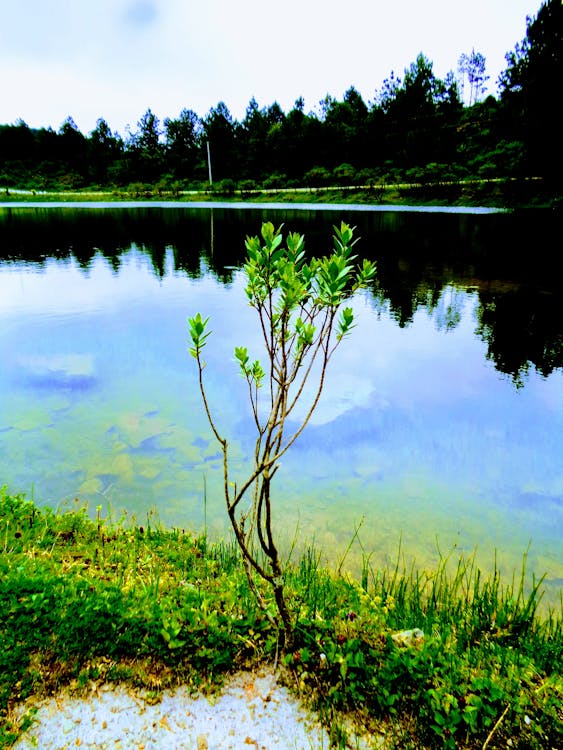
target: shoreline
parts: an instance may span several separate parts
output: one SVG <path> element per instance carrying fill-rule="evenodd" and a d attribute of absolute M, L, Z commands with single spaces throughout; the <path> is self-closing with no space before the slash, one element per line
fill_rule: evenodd
<path fill-rule="evenodd" d="M 447 557 L 431 572 L 365 568 L 361 581 L 323 567 L 313 549 L 285 569 L 285 582 L 292 595 L 295 640 L 290 649 L 280 651 L 279 633 L 255 598 L 234 542 L 208 543 L 207 537 L 148 523 L 147 528 L 100 516 L 91 519 L 84 508 L 55 513 L 0 487 L 0 519 L 4 536 L 3 574 L 0 589 L 0 634 L 6 646 L 0 655 L 0 748 L 61 748 L 61 741 L 83 747 L 105 747 L 108 742 L 124 747 L 156 747 L 155 740 L 175 739 L 199 750 L 232 750 L 245 746 L 277 749 L 327 747 L 326 737 L 359 748 L 402 746 L 404 739 L 431 748 L 453 736 L 465 745 L 521 740 L 532 750 L 559 745 L 563 684 L 558 666 L 562 645 L 561 616 L 553 610 L 546 620 L 538 617 L 541 581 L 529 581 L 524 558 L 520 578 L 501 584 L 499 571 L 487 576 L 467 558 L 449 570 Z M 320 742 L 299 742 L 297 732 L 312 726 Z"/>
<path fill-rule="evenodd" d="M 530 177 L 526 178 L 497 178 L 451 182 L 378 184 L 355 186 L 329 186 L 278 188 L 234 189 L 226 191 L 220 189 L 178 190 L 155 189 L 150 186 L 134 191 L 123 188 L 64 190 L 29 190 L 0 186 L 0 207 L 52 203 L 67 205 L 91 203 L 117 204 L 132 203 L 144 205 L 174 204 L 196 207 L 257 206 L 262 208 L 280 204 L 296 207 L 303 205 L 309 208 L 320 208 L 324 206 L 343 206 L 351 210 L 356 206 L 360 210 L 411 210 L 415 208 L 440 211 L 441 209 L 480 210 L 559 209 L 562 196 L 550 194 L 544 190 L 542 178 Z"/>
<path fill-rule="evenodd" d="M 202 209 L 284 210 L 284 209 L 297 211 L 302 210 L 336 211 L 341 210 L 363 212 L 382 212 L 457 213 L 474 214 L 497 213 L 509 213 L 512 209 L 493 206 L 477 206 L 463 205 L 455 206 L 399 204 L 321 203 L 263 202 L 239 201 L 206 201 L 138 200 L 108 201 L 82 200 L 47 200 L 43 201 L 28 201 L 0 202 L 0 208 L 65 208 L 88 209 L 123 209 L 146 208 L 165 209 L 169 208 Z"/>

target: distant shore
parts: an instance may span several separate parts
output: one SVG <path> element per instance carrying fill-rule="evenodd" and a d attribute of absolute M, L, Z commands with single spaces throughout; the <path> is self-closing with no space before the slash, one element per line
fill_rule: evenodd
<path fill-rule="evenodd" d="M 122 188 L 98 188 L 74 190 L 28 190 L 0 187 L 0 203 L 57 202 L 79 202 L 170 201 L 208 203 L 241 201 L 254 203 L 277 202 L 281 203 L 356 204 L 379 206 L 391 205 L 450 206 L 505 208 L 560 208 L 562 196 L 549 194 L 540 178 L 504 179 L 497 178 L 488 180 L 471 180 L 451 182 L 378 184 L 358 186 L 332 186 L 314 187 L 223 190 L 219 187 L 206 190 L 165 190 L 147 187 L 133 191 Z"/>

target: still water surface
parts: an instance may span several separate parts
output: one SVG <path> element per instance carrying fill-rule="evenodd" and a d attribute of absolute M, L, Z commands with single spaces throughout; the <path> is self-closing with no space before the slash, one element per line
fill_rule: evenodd
<path fill-rule="evenodd" d="M 261 208 L 116 207 L 0 208 L 0 482 L 54 507 L 84 500 L 91 508 L 109 503 L 117 515 L 123 507 L 142 524 L 153 506 L 165 524 L 209 530 L 215 537 L 226 533 L 219 453 L 202 411 L 194 363 L 187 353 L 186 317 L 198 311 L 210 316 L 213 333 L 206 351 L 208 389 L 220 428 L 228 437 L 240 477 L 252 450 L 253 433 L 244 386 L 233 360 L 233 346 L 246 345 L 257 356 L 260 338 L 251 309 L 245 304 L 241 266 L 244 235 L 257 233 L 263 218 L 305 232 L 315 253 L 326 252 L 333 223 L 342 217 L 358 227 L 358 252 L 378 261 L 378 284 L 352 300 L 358 325 L 333 360 L 323 397 L 309 427 L 285 458 L 275 486 L 279 522 L 287 541 L 297 532 L 298 545 L 314 539 L 331 562 L 339 560 L 359 523 L 361 541 L 374 566 L 395 561 L 400 539 L 406 562 L 429 568 L 448 551 L 475 552 L 481 564 L 490 568 L 495 557 L 503 573 L 509 576 L 530 544 L 528 569 L 548 576 L 547 596 L 553 599 L 563 580 L 563 388 L 561 340 L 561 294 L 546 263 L 552 226 L 539 233 L 532 217 L 487 214 L 425 215 L 413 212 L 341 211 Z M 535 257 L 518 261 L 531 236 L 535 237 Z M 363 552 L 355 544 L 347 561 L 357 565 Z"/>

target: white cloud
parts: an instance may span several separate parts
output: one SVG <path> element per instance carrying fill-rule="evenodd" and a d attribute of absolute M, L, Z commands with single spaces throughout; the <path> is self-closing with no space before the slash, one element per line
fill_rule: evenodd
<path fill-rule="evenodd" d="M 441 0 L 382 4 L 371 0 L 350 0 L 345 4 L 331 0 L 288 0 L 283 4 L 251 0 L 205 0 L 101 0 L 77 3 L 73 0 L 23 0 L 5 5 L 0 30 L 0 74 L 5 92 L 0 103 L 0 123 L 14 122 L 19 116 L 32 125 L 59 125 L 70 113 L 84 133 L 90 131 L 100 115 L 122 133 L 127 122 L 134 125 L 149 106 L 159 117 L 176 116 L 185 106 L 203 115 L 222 99 L 236 117 L 242 117 L 252 95 L 264 106 L 278 101 L 286 111 L 301 94 L 311 110 L 326 93 L 339 97 L 352 84 L 370 101 L 392 69 L 400 76 L 421 51 L 434 63 L 434 71 L 439 77 L 456 68 L 459 55 L 474 48 L 485 55 L 492 91 L 506 55 L 524 35 L 526 14 L 536 14 L 540 0 L 473 0 L 455 4 Z"/>

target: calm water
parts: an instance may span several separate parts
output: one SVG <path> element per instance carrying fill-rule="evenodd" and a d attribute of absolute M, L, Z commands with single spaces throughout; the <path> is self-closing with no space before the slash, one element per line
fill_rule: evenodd
<path fill-rule="evenodd" d="M 563 409 L 562 300 L 552 241 L 556 220 L 552 216 L 413 212 L 259 208 L 113 207 L 0 207 L 0 482 L 52 506 L 71 505 L 76 497 L 93 507 L 109 503 L 117 515 L 123 507 L 142 524 L 153 505 L 165 524 L 208 529 L 216 536 L 226 532 L 219 454 L 202 411 L 194 363 L 187 353 L 186 317 L 198 311 L 210 316 L 213 332 L 207 351 L 207 385 L 221 430 L 229 439 L 241 477 L 252 448 L 252 424 L 232 352 L 235 345 L 247 345 L 251 353 L 259 353 L 259 337 L 252 311 L 245 305 L 240 265 L 245 234 L 257 233 L 263 218 L 306 232 L 311 252 L 327 251 L 332 224 L 343 218 L 358 227 L 358 253 L 378 260 L 378 284 L 353 300 L 358 325 L 333 361 L 323 398 L 310 426 L 285 459 L 277 478 L 277 506 L 284 539 L 315 540 L 333 563 L 340 558 L 359 523 L 361 542 L 375 565 L 395 560 L 400 538 L 406 562 L 432 567 L 441 551 L 475 551 L 481 565 L 491 566 L 496 552 L 500 570 L 510 575 L 529 544 L 529 569 L 548 576 L 547 596 L 553 598 L 563 579 Z M 361 559 L 356 545 L 348 558 L 353 566 Z"/>

